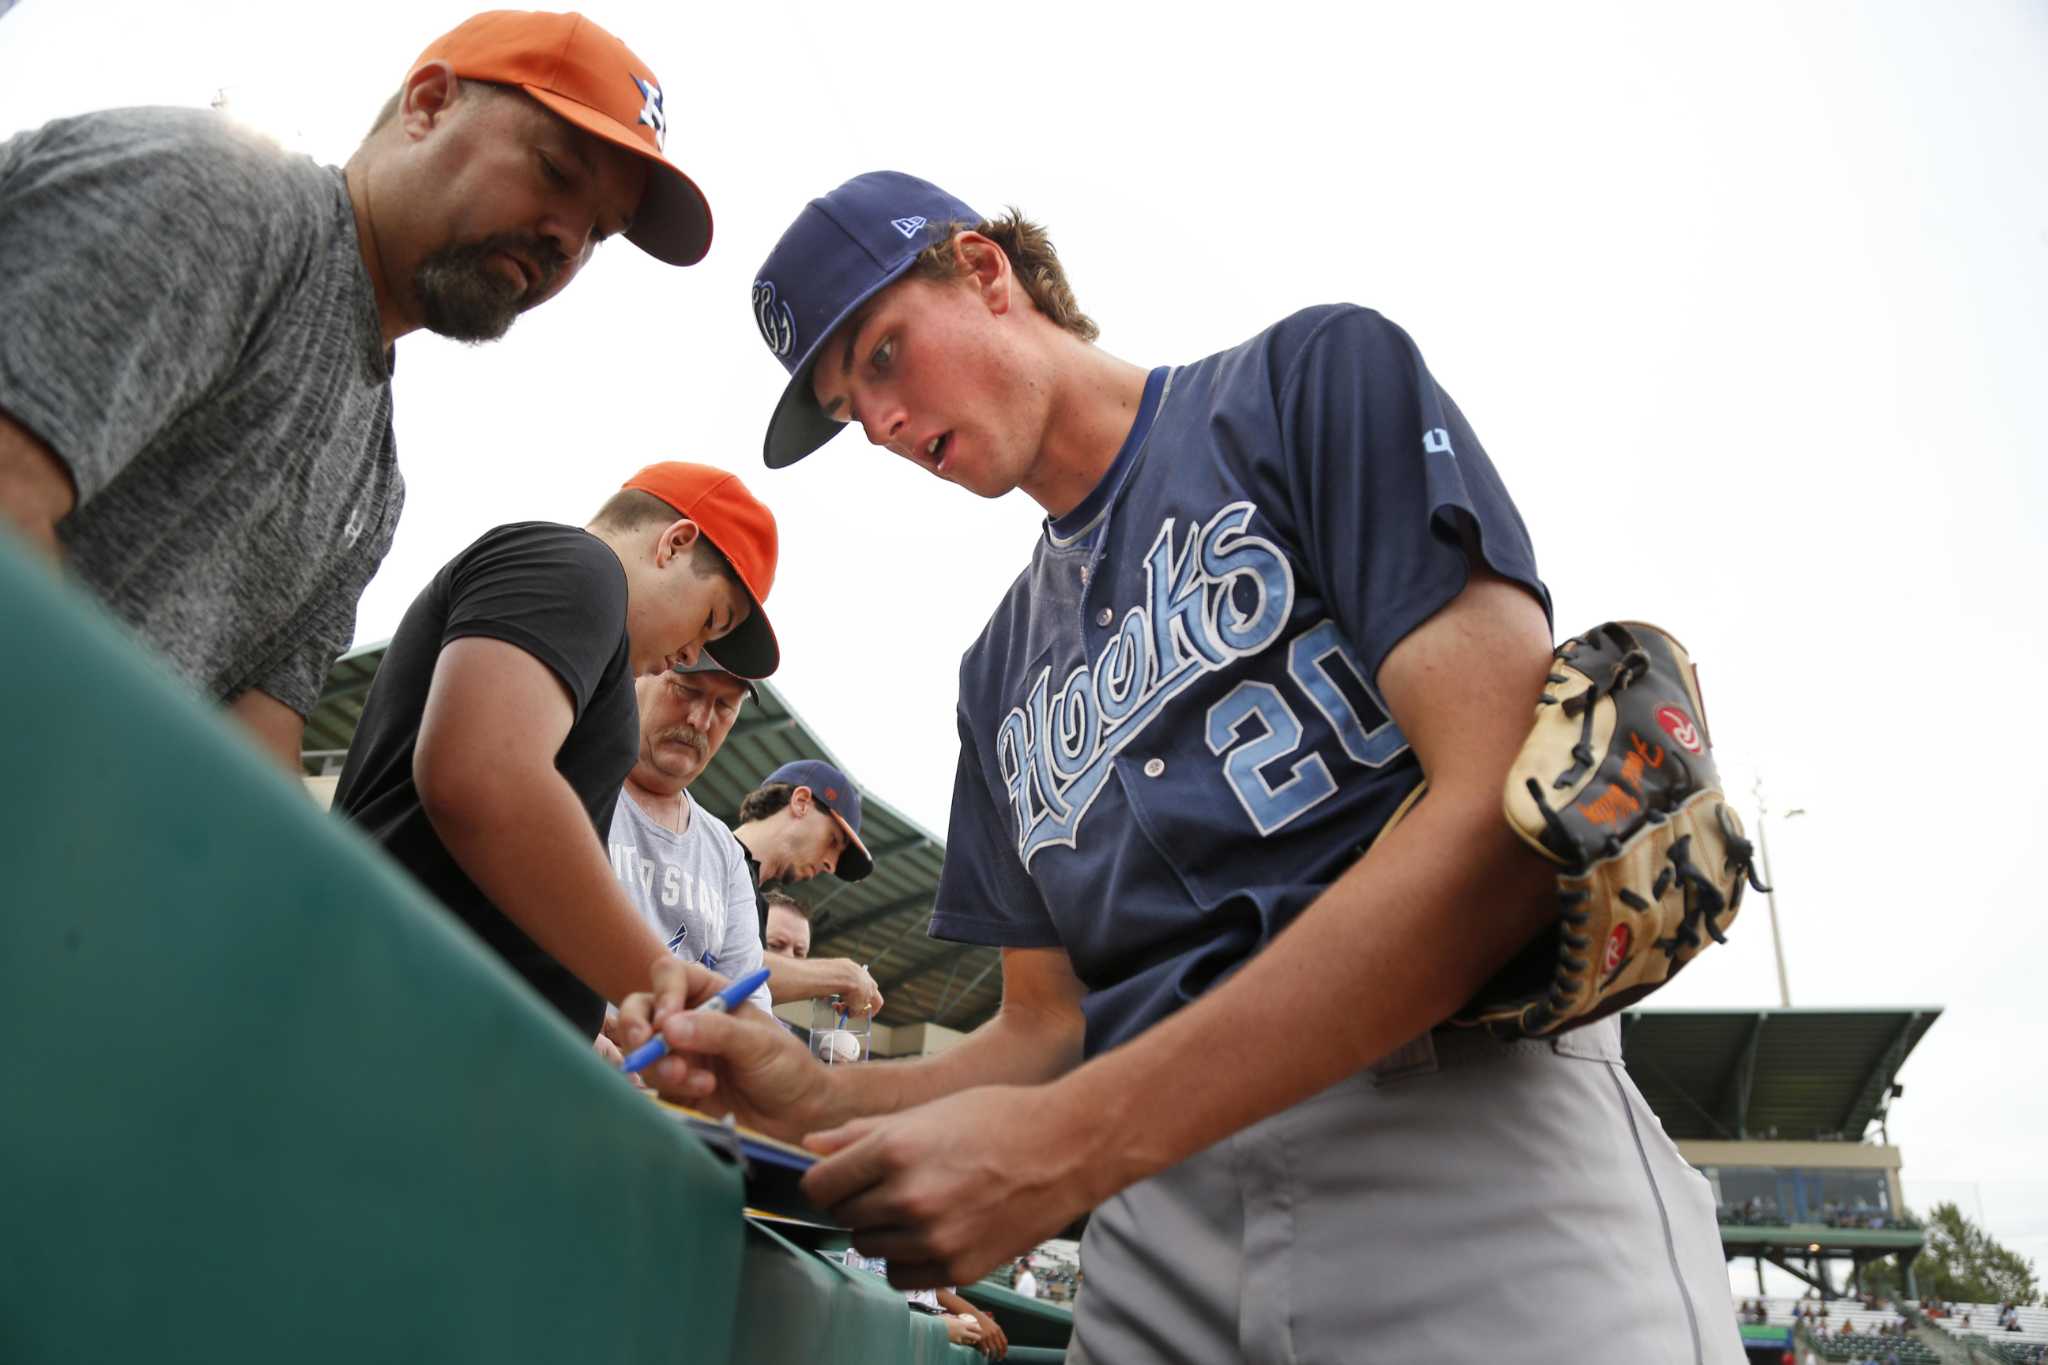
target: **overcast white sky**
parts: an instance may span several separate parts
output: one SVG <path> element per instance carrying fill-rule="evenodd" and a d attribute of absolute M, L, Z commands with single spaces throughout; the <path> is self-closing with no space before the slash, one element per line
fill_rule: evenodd
<path fill-rule="evenodd" d="M 1316 301 L 1365 302 L 1404 324 L 1465 411 L 1521 504 L 1566 632 L 1618 615 L 1665 622 L 1695 651 L 1730 792 L 1808 813 L 1772 830 L 1794 1004 L 1943 1007 L 1947 1012 L 1908 1065 L 1893 1127 L 1914 1204 L 1954 1197 L 2048 1272 L 2048 1110 L 2039 1004 L 2048 915 L 2026 864 L 2044 814 L 2038 684 L 2048 657 L 2040 609 L 2048 436 L 2048 10 L 2037 3 L 1151 6 L 1043 1 L 1026 9 L 617 3 L 586 6 L 656 67 L 666 90 L 670 152 L 711 197 L 718 236 L 704 265 L 677 272 L 617 242 L 565 293 L 487 349 L 417 337 L 401 342 L 396 421 L 409 501 L 395 548 L 362 604 L 358 640 L 383 639 L 432 570 L 492 523 L 535 516 L 578 522 L 641 463 L 683 457 L 739 469 L 778 512 L 785 552 L 770 610 L 786 649 L 778 683 L 864 783 L 936 831 L 947 818 L 956 660 L 1029 553 L 1039 516 L 1024 498 L 985 504 L 847 436 L 790 472 L 760 468 L 761 429 L 783 381 L 744 307 L 755 268 L 803 201 L 866 169 L 925 174 L 987 212 L 1013 202 L 1048 224 L 1107 349 L 1145 365 L 1197 359 Z M 323 160 L 340 162 L 421 47 L 472 9 L 449 0 L 301 5 L 23 0 L 0 23 L 0 134 L 93 107 L 214 100 Z M 1777 1003 L 1762 898 L 1720 949 L 1657 998 L 1659 1006 L 1748 1007 Z"/>

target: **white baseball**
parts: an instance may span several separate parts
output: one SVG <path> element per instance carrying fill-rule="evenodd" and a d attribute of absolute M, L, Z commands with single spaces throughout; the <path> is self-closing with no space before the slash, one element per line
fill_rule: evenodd
<path fill-rule="evenodd" d="M 851 1062 L 859 1060 L 861 1053 L 861 1041 L 858 1035 L 848 1030 L 833 1030 L 826 1038 L 828 1059 L 837 1062 Z"/>

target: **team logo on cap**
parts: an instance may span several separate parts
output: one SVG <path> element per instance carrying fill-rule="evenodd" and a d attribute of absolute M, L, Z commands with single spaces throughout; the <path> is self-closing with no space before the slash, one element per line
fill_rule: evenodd
<path fill-rule="evenodd" d="M 758 325 L 765 342 L 777 356 L 788 356 L 793 349 L 794 331 L 793 315 L 787 303 L 779 300 L 773 282 L 756 280 L 752 292 L 752 301 Z"/>
<path fill-rule="evenodd" d="M 928 220 L 923 215 L 893 219 L 891 225 L 903 236 L 907 239 L 913 239 L 927 224 Z"/>
<path fill-rule="evenodd" d="M 662 91 L 658 85 L 634 75 L 633 79 L 643 96 L 644 102 L 638 116 L 638 122 L 648 126 L 653 130 L 659 149 L 665 150 L 666 123 Z"/>

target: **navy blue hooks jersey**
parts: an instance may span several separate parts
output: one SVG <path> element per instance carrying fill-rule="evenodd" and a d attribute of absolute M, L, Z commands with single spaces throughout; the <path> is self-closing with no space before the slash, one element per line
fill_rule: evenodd
<path fill-rule="evenodd" d="M 1141 415 L 1103 482 L 1078 509 L 1045 528 L 1029 568 L 1013 585 L 961 665 L 959 712 L 961 752 L 933 935 L 982 945 L 1064 948 L 1085 985 L 1089 1055 L 1129 1038 L 1238 967 L 1352 864 L 1420 779 L 1419 767 L 1374 685 L 1389 650 L 1463 590 L 1474 548 L 1494 572 L 1525 585 L 1549 608 L 1525 527 L 1478 441 L 1404 332 L 1369 309 L 1326 305 L 1293 315 L 1237 348 L 1151 377 Z"/>

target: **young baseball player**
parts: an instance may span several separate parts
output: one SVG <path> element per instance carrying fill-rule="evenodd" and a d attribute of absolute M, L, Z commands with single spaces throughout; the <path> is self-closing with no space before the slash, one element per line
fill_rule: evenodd
<path fill-rule="evenodd" d="M 738 678 L 767 676 L 780 654 L 763 608 L 778 558 L 774 518 L 732 473 L 702 465 L 668 461 L 642 469 L 582 528 L 535 521 L 494 528 L 449 562 L 413 601 L 391 642 L 367 698 L 335 795 L 335 808 L 357 822 L 588 1038 L 597 1034 L 606 1004 L 644 987 L 665 943 L 614 877 L 605 845 L 623 783 L 642 746 L 634 679 L 696 662 L 704 650 Z"/>
<path fill-rule="evenodd" d="M 204 693 L 218 699 L 294 772 L 304 723 L 333 660 L 351 641 L 357 601 L 391 544 L 404 492 L 392 434 L 391 346 L 419 328 L 466 340 L 490 340 L 569 283 L 602 239 L 619 232 L 665 263 L 692 264 L 706 253 L 712 224 L 702 195 L 661 153 L 666 114 L 655 74 L 617 39 L 578 15 L 504 12 L 477 15 L 426 48 L 345 168 L 318 166 L 201 109 L 124 109 L 62 119 L 0 143 L 0 527 L 55 557 Z"/>
<path fill-rule="evenodd" d="M 764 338 L 791 376 L 765 442 L 771 467 L 803 458 L 848 423 L 888 450 L 983 497 L 1023 489 L 1048 515 L 1036 553 L 960 666 L 960 760 L 933 934 L 1004 949 L 1004 1001 L 996 1018 L 946 1055 L 892 1067 L 819 1069 L 777 1031 L 680 1012 L 716 983 L 678 968 L 625 1011 L 635 1038 L 656 1018 L 678 1053 L 652 1074 L 660 1087 L 807 1141 L 826 1156 L 805 1184 L 904 1285 L 962 1282 L 1092 1210 L 1072 1360 L 1741 1362 L 1707 1185 L 1668 1142 L 1623 1069 L 1614 1020 L 1526 1042 L 1440 1028 L 1557 919 L 1551 872 L 1503 822 L 1501 789 L 1551 665 L 1549 606 L 1524 526 L 1478 439 L 1401 329 L 1362 307 L 1313 307 L 1194 364 L 1141 369 L 1097 349 L 1042 230 L 1014 216 L 991 221 L 924 180 L 880 172 L 856 178 L 806 207 L 761 268 L 751 301 Z"/>

